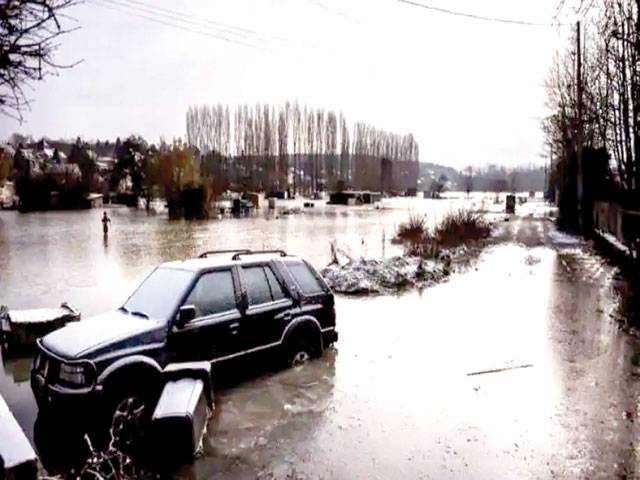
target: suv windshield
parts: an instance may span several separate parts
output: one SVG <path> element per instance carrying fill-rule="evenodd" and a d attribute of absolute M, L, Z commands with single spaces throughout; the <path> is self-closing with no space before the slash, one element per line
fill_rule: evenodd
<path fill-rule="evenodd" d="M 126 302 L 121 309 L 127 312 L 141 317 L 159 320 L 167 320 L 182 298 L 194 276 L 193 272 L 182 270 L 166 268 L 157 268 L 147 277 Z"/>

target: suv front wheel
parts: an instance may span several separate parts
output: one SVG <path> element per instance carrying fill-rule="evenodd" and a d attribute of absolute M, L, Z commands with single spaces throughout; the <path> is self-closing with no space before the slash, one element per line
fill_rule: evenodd
<path fill-rule="evenodd" d="M 121 386 L 113 390 L 108 398 L 105 414 L 110 436 L 114 446 L 120 450 L 129 453 L 136 448 L 148 425 L 157 401 L 154 388 L 147 386 L 137 388 L 132 386 Z"/>

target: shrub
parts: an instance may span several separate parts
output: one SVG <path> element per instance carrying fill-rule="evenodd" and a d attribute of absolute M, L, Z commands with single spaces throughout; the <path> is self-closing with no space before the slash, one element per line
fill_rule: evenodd
<path fill-rule="evenodd" d="M 477 241 L 487 237 L 491 230 L 490 224 L 477 212 L 466 210 L 460 210 L 455 212 L 448 213 L 434 229 L 430 230 L 425 225 L 426 221 L 424 217 L 411 216 L 408 222 L 401 224 L 398 229 L 396 238 L 405 244 L 407 255 L 421 256 L 427 258 L 433 258 L 438 256 L 442 248 L 453 248 L 468 242 Z"/>
<path fill-rule="evenodd" d="M 434 236 L 438 244 L 445 247 L 454 247 L 469 241 L 476 241 L 485 238 L 489 235 L 491 230 L 490 225 L 479 213 L 467 210 L 461 210 L 447 214 L 434 230 Z"/>
<path fill-rule="evenodd" d="M 398 227 L 396 234 L 396 238 L 402 242 L 419 243 L 424 235 L 427 231 L 426 220 L 425 216 L 411 214 L 408 221 L 401 223 Z"/>

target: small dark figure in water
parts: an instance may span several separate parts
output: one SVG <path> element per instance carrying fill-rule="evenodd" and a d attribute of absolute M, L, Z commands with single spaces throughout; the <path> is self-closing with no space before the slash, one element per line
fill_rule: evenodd
<path fill-rule="evenodd" d="M 106 237 L 108 234 L 109 227 L 108 225 L 111 221 L 109 217 L 108 216 L 106 211 L 104 211 L 103 214 L 102 221 L 101 219 L 103 226 L 103 232 Z"/>

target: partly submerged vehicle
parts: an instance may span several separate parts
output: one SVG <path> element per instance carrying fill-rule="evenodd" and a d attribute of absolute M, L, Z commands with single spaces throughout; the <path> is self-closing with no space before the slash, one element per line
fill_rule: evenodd
<path fill-rule="evenodd" d="M 40 408 L 75 407 L 98 401 L 111 418 L 123 410 L 155 403 L 162 387 L 163 372 L 173 365 L 186 362 L 210 362 L 212 366 L 238 358 L 268 351 L 276 353 L 291 366 L 321 355 L 323 350 L 337 340 L 334 298 L 330 289 L 313 267 L 303 259 L 280 251 L 207 251 L 198 258 L 162 264 L 151 273 L 119 309 L 66 326 L 40 339 L 31 375 L 32 388 Z"/>

